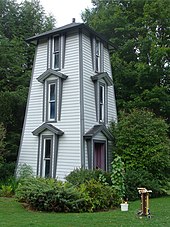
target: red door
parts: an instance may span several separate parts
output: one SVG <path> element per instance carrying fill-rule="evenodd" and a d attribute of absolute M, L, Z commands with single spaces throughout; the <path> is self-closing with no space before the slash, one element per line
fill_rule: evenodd
<path fill-rule="evenodd" d="M 106 170 L 106 154 L 105 147 L 105 143 L 94 143 L 94 168 L 99 169 L 97 168 L 101 169 Z"/>

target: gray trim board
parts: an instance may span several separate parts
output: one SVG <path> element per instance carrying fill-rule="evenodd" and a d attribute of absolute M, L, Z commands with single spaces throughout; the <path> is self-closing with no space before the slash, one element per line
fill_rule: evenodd
<path fill-rule="evenodd" d="M 108 130 L 104 124 L 97 124 L 99 125 L 94 125 L 89 131 L 85 133 L 84 137 L 87 141 L 87 139 L 91 139 L 92 138 L 100 132 L 101 132 L 105 135 L 108 140 L 113 141 L 114 139 L 112 135 L 109 130 Z"/>
<path fill-rule="evenodd" d="M 43 124 L 33 131 L 32 134 L 35 136 L 37 136 L 41 133 L 46 130 L 48 130 L 54 133 L 55 134 L 60 136 L 64 134 L 64 132 L 52 125 L 51 124 L 43 123 Z"/>
<path fill-rule="evenodd" d="M 106 84 L 109 86 L 113 85 L 113 82 L 111 78 L 108 74 L 107 72 L 101 72 L 103 73 L 98 73 L 95 75 L 91 76 L 92 81 L 94 81 L 101 80 L 101 79 L 105 80 Z"/>
<path fill-rule="evenodd" d="M 92 60 L 91 58 L 92 62 L 92 68 L 94 71 L 94 46 L 93 41 L 93 37 L 91 34 L 90 38 L 91 50 L 91 54 Z"/>
<path fill-rule="evenodd" d="M 83 81 L 83 48 L 82 31 L 83 30 L 79 29 L 79 65 L 80 87 L 80 136 L 81 156 L 81 167 L 84 168 L 85 168 L 85 142 L 83 138 L 84 132 L 84 98 Z"/>
<path fill-rule="evenodd" d="M 96 116 L 96 120 L 98 123 L 98 82 L 96 81 L 94 81 L 94 88 L 95 98 L 95 102 Z"/>
<path fill-rule="evenodd" d="M 103 72 L 104 70 L 104 52 L 103 43 L 100 43 L 100 72 Z"/>
<path fill-rule="evenodd" d="M 47 47 L 47 70 L 49 67 L 49 55 L 50 57 L 49 48 L 50 42 L 50 38 L 48 36 Z"/>
<path fill-rule="evenodd" d="M 105 86 L 105 124 L 109 123 L 108 122 L 108 88 L 109 87 Z"/>
<path fill-rule="evenodd" d="M 53 170 L 53 178 L 56 178 L 57 164 L 58 154 L 58 150 L 59 136 L 57 135 L 55 135 L 54 151 L 54 155 Z"/>
<path fill-rule="evenodd" d="M 37 171 L 36 175 L 38 176 L 39 172 L 39 167 L 40 161 L 39 163 L 40 159 L 39 161 L 40 157 L 40 135 L 38 138 L 38 148 L 37 161 Z"/>
<path fill-rule="evenodd" d="M 43 108 L 42 115 L 42 122 L 44 122 L 45 118 L 45 82 L 43 85 L 43 106 L 42 110 Z"/>
<path fill-rule="evenodd" d="M 53 38 L 54 37 L 50 36 L 50 54 L 49 52 L 50 56 L 50 67 L 52 70 L 52 63 L 53 59 L 52 54 L 53 50 L 52 52 L 53 48 Z"/>
<path fill-rule="evenodd" d="M 44 73 L 40 75 L 37 79 L 39 82 L 44 83 L 45 80 L 52 75 L 65 80 L 65 78 L 66 80 L 68 76 L 62 73 L 51 69 L 47 69 Z"/>
<path fill-rule="evenodd" d="M 61 114 L 62 100 L 62 96 L 63 84 L 63 80 L 59 79 L 59 90 L 58 105 L 58 119 L 60 122 L 61 118 Z"/>
<path fill-rule="evenodd" d="M 62 70 L 64 68 L 65 62 L 65 58 L 66 44 L 66 34 L 67 33 L 63 34 L 63 39 L 62 52 Z"/>
<path fill-rule="evenodd" d="M 88 139 L 86 140 L 87 144 L 87 150 L 88 164 L 88 169 L 93 169 L 92 166 L 92 139 Z"/>

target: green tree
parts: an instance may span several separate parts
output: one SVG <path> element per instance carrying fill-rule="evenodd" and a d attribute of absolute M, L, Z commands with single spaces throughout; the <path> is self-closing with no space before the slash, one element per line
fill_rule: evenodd
<path fill-rule="evenodd" d="M 142 169 L 148 171 L 146 172 L 151 173 L 155 180 L 159 181 L 161 185 L 168 180 L 169 176 L 170 166 L 170 140 L 168 137 L 168 126 L 163 119 L 156 118 L 154 114 L 148 111 L 142 110 L 134 110 L 128 114 L 124 112 L 121 112 L 119 121 L 117 125 L 112 125 L 112 131 L 114 135 L 115 139 L 115 143 L 114 152 L 121 156 L 123 163 L 124 161 L 126 171 L 133 169 L 134 170 Z"/>
<path fill-rule="evenodd" d="M 111 60 L 112 64 L 113 78 L 115 86 L 118 110 L 128 110 L 135 107 L 139 107 L 138 102 L 140 99 L 140 107 L 146 107 L 154 112 L 159 116 L 164 117 L 170 124 L 170 116 L 169 112 L 170 100 L 170 47 L 169 43 L 170 39 L 170 19 L 169 15 L 170 9 L 170 0 L 143 0 L 139 1 L 135 0 L 117 0 L 113 1 L 107 0 L 93 0 L 94 6 L 92 9 L 87 9 L 82 16 L 85 22 L 99 32 L 113 43 L 114 49 Z M 163 95 L 164 96 L 159 95 L 158 89 Z M 153 97 L 151 103 L 149 97 Z"/>
<path fill-rule="evenodd" d="M 38 33 L 40 33 L 54 28 L 55 20 L 51 15 L 46 15 L 44 9 L 38 0 L 34 0 L 30 1 L 26 0 L 19 5 L 16 0 L 0 0 L 0 114 L 0 122 L 2 122 L 6 130 L 6 144 L 5 148 L 7 152 L 5 158 L 7 162 L 15 161 L 16 160 L 20 137 L 23 121 L 29 84 L 33 62 L 33 58 L 35 46 L 26 44 L 25 39 Z"/>
<path fill-rule="evenodd" d="M 6 133 L 6 131 L 2 123 L 0 123 L 0 166 L 3 160 L 4 152 L 5 145 L 4 141 Z"/>

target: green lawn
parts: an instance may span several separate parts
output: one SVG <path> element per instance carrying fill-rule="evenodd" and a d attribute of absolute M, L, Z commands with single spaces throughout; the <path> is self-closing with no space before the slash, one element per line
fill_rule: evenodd
<path fill-rule="evenodd" d="M 111 226 L 122 227 L 128 227 L 144 226 L 148 227 L 151 226 L 156 227 L 158 226 L 163 227 L 165 226 L 170 227 L 170 196 L 166 197 L 155 199 L 150 200 L 151 219 L 144 217 L 140 219 L 136 214 L 140 206 L 140 201 L 130 202 L 129 205 L 129 212 L 123 212 L 119 209 L 107 212 L 87 213 L 48 213 L 28 211 L 23 208 L 21 204 L 17 202 L 12 198 L 0 198 L 0 227 L 11 227 L 15 226 L 19 227 L 21 226 L 25 227 L 30 226 L 40 227 L 38 226 L 47 227 L 45 226 L 54 227 L 89 227 L 93 226 L 100 227 L 107 227 Z"/>

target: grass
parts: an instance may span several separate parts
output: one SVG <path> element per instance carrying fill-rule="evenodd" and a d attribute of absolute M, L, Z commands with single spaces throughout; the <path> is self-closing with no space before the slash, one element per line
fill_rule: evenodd
<path fill-rule="evenodd" d="M 0 227 L 33 227 L 31 226 L 40 227 L 54 227 L 90 227 L 88 226 L 105 227 L 113 226 L 118 227 L 128 227 L 145 226 L 149 227 L 151 226 L 156 227 L 158 226 L 163 227 L 170 226 L 170 196 L 166 197 L 160 198 L 150 200 L 151 219 L 145 217 L 139 218 L 136 214 L 140 207 L 140 201 L 130 202 L 129 205 L 129 212 L 123 212 L 118 209 L 107 212 L 87 213 L 53 213 L 35 212 L 24 209 L 22 205 L 13 198 L 0 198 Z"/>

